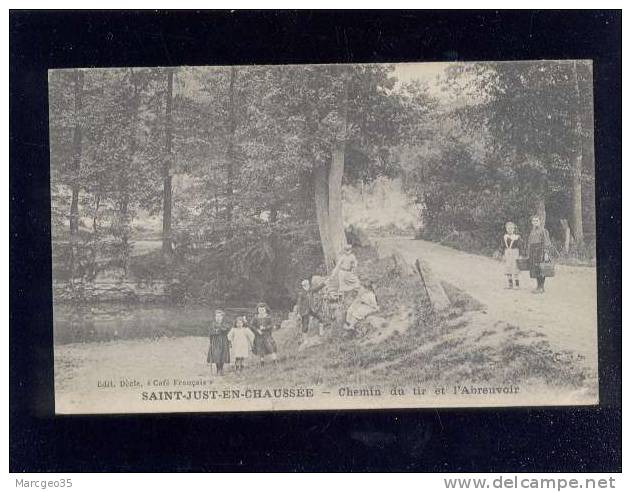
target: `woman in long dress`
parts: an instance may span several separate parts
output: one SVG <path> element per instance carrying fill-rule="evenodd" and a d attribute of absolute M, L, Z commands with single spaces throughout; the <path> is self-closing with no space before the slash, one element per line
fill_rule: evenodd
<path fill-rule="evenodd" d="M 545 277 L 542 272 L 540 266 L 541 263 L 549 261 L 549 251 L 551 247 L 551 243 L 548 231 L 542 226 L 539 216 L 533 216 L 531 220 L 532 228 L 528 240 L 528 250 L 530 277 L 536 279 L 537 286 L 533 293 L 540 294 L 544 292 Z"/>
<path fill-rule="evenodd" d="M 342 294 L 359 289 L 361 285 L 358 277 L 355 272 L 358 263 L 356 257 L 352 251 L 352 247 L 350 244 L 346 244 L 339 256 L 335 267 L 331 275 L 338 280 L 338 291 Z"/>

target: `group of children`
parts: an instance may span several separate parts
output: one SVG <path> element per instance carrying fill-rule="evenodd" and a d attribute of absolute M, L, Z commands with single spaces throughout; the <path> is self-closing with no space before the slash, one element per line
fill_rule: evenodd
<path fill-rule="evenodd" d="M 537 280 L 537 286 L 532 292 L 541 295 L 544 291 L 545 279 L 548 274 L 542 265 L 550 262 L 550 251 L 552 244 L 547 230 L 538 216 L 532 216 L 531 221 L 531 231 L 526 245 L 518 233 L 516 225 L 510 221 L 505 224 L 505 233 L 502 237 L 500 244 L 500 252 L 502 253 L 505 266 L 505 274 L 508 282 L 507 289 L 520 288 L 520 280 L 519 276 L 521 268 L 518 261 L 525 253 L 530 277 Z"/>
<path fill-rule="evenodd" d="M 314 318 L 318 323 L 318 334 L 322 336 L 324 325 L 330 323 L 332 311 L 345 313 L 340 323 L 350 333 L 355 332 L 358 322 L 379 310 L 373 284 L 369 281 L 361 282 L 356 274 L 357 260 L 350 245 L 346 245 L 339 256 L 335 267 L 329 276 L 316 285 L 312 285 L 310 280 L 304 278 L 296 296 L 296 304 L 292 313 L 303 337 L 307 336 L 311 322 Z M 223 375 L 224 366 L 233 361 L 236 372 L 242 372 L 246 359 L 252 355 L 259 357 L 260 365 L 264 365 L 265 360 L 268 356 L 275 364 L 278 360 L 277 346 L 273 336 L 273 323 L 268 307 L 264 302 L 256 305 L 256 313 L 249 319 L 244 316 L 237 316 L 231 325 L 225 319 L 225 311 L 217 309 L 209 330 L 209 344 L 207 363 L 214 364 L 218 375 Z M 318 292 L 326 288 L 324 295 L 316 296 Z"/>
<path fill-rule="evenodd" d="M 320 336 L 325 322 L 320 303 L 316 302 L 316 293 L 327 287 L 327 293 L 324 297 L 330 298 L 332 304 L 336 304 L 338 310 L 346 306 L 343 327 L 350 332 L 354 331 L 358 322 L 379 310 L 372 282 L 361 282 L 355 272 L 357 261 L 350 245 L 346 245 L 340 254 L 336 265 L 330 276 L 314 287 L 307 278 L 302 281 L 296 297 L 295 315 L 303 336 L 307 334 L 312 318 L 318 322 Z M 207 362 L 216 366 L 217 375 L 222 375 L 224 366 L 233 359 L 237 373 L 243 371 L 245 359 L 252 355 L 259 356 L 261 366 L 268 355 L 273 362 L 278 362 L 277 346 L 272 334 L 273 324 L 267 305 L 263 302 L 256 305 L 256 313 L 249 320 L 244 316 L 237 316 L 231 327 L 225 320 L 225 312 L 220 309 L 216 310 L 214 320 L 211 324 L 209 332 L 210 344 L 207 357 Z M 542 265 L 550 261 L 550 253 L 551 243 L 548 231 L 544 228 L 539 217 L 534 215 L 531 220 L 532 227 L 526 245 L 513 222 L 507 222 L 500 244 L 509 289 L 520 288 L 520 266 L 517 261 L 526 253 L 530 277 L 537 280 L 537 286 L 533 293 L 543 293 L 546 275 Z"/>
<path fill-rule="evenodd" d="M 379 310 L 373 283 L 367 280 L 361 282 L 356 272 L 358 262 L 350 244 L 346 244 L 338 257 L 335 267 L 328 278 L 324 279 L 319 285 L 313 286 L 308 279 L 303 280 L 298 294 L 296 307 L 302 329 L 303 337 L 308 332 L 310 321 L 314 318 L 318 323 L 320 336 L 325 323 L 330 322 L 331 312 L 346 312 L 341 323 L 347 332 L 352 334 L 356 329 L 357 323 Z M 320 303 L 323 309 L 318 309 L 315 294 L 326 287 L 325 295 L 321 296 L 326 302 Z M 329 312 L 329 316 L 323 315 L 323 311 Z"/>
<path fill-rule="evenodd" d="M 233 358 L 236 372 L 241 372 L 244 367 L 245 359 L 252 355 L 259 356 L 261 365 L 263 365 L 268 354 L 273 362 L 277 363 L 277 347 L 272 333 L 273 325 L 269 310 L 265 303 L 259 303 L 256 307 L 256 314 L 249 320 L 244 316 L 237 316 L 231 326 L 225 320 L 225 312 L 219 308 L 215 312 L 215 318 L 211 324 L 209 331 L 209 346 L 207 358 L 207 363 L 214 364 L 218 375 L 223 375 L 224 365 L 230 363 Z"/>

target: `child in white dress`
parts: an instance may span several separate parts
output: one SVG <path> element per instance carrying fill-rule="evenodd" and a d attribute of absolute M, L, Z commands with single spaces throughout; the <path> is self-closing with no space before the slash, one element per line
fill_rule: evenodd
<path fill-rule="evenodd" d="M 354 330 L 358 322 L 363 320 L 375 312 L 379 311 L 379 307 L 372 282 L 368 281 L 360 288 L 360 292 L 347 310 L 345 328 L 348 332 Z"/>
<path fill-rule="evenodd" d="M 517 233 L 517 229 L 514 223 L 509 221 L 505 225 L 505 233 L 502 237 L 500 244 L 500 249 L 503 253 L 504 265 L 505 266 L 504 270 L 508 283 L 507 289 L 520 288 L 519 277 L 520 272 L 517 264 L 517 260 L 520 256 L 522 245 L 522 241 L 521 236 Z"/>
<path fill-rule="evenodd" d="M 245 318 L 239 315 L 235 320 L 233 329 L 229 332 L 228 337 L 231 347 L 232 355 L 234 358 L 236 371 L 241 372 L 244 367 L 244 360 L 250 355 L 254 339 L 254 335 L 251 330 L 246 327 Z"/>

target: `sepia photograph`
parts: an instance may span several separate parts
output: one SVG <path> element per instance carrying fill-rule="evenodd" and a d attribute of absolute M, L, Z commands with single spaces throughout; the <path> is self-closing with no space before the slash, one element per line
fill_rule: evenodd
<path fill-rule="evenodd" d="M 591 405 L 599 403 L 598 380 L 594 122 L 591 60 L 525 61 L 82 68 L 48 70 L 55 413 L 78 414 Z"/>

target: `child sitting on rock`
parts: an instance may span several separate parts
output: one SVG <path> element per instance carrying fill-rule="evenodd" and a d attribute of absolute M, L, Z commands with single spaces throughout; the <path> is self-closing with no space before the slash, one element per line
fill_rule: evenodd
<path fill-rule="evenodd" d="M 356 324 L 365 319 L 370 315 L 379 311 L 379 308 L 374 290 L 374 283 L 367 281 L 362 286 L 357 296 L 351 304 L 347 311 L 346 316 L 345 328 L 350 331 L 355 330 Z"/>

